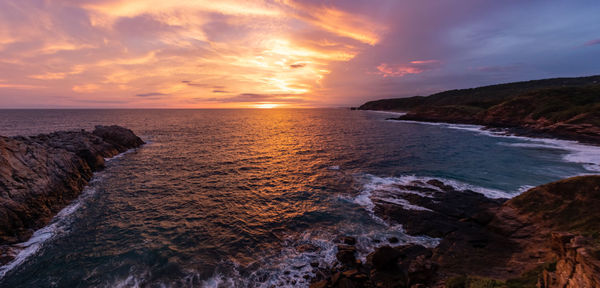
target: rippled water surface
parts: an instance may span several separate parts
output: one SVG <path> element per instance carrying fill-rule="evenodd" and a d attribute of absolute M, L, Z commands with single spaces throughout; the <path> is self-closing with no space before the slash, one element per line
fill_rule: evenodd
<path fill-rule="evenodd" d="M 403 241 L 435 245 L 436 239 L 404 235 L 400 227 L 387 225 L 372 215 L 370 208 L 371 197 L 384 197 L 394 184 L 413 179 L 437 178 L 453 185 L 472 189 L 492 197 L 509 197 L 528 187 L 574 175 L 597 173 L 599 149 L 570 142 L 551 140 L 533 140 L 516 137 L 500 137 L 471 126 L 421 124 L 385 120 L 390 114 L 339 109 L 307 109 L 297 110 L 0 110 L 0 135 L 34 134 L 69 129 L 90 129 L 99 124 L 116 124 L 129 127 L 149 144 L 109 161 L 106 169 L 98 174 L 79 199 L 59 215 L 50 226 L 36 234 L 40 240 L 9 269 L 3 267 L 1 287 L 208 287 L 306 286 L 312 270 L 310 263 L 328 266 L 334 258 L 335 248 L 330 241 L 339 235 L 357 236 L 362 257 L 378 242 L 395 235 Z"/>

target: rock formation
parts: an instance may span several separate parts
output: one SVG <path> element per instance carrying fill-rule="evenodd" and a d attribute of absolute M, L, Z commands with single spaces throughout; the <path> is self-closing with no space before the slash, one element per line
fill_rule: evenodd
<path fill-rule="evenodd" d="M 503 84 L 467 89 L 445 91 L 425 97 L 419 96 L 406 98 L 386 99 L 368 102 L 359 107 L 360 110 L 376 110 L 399 111 L 408 113 L 396 119 L 417 121 L 483 125 L 492 128 L 509 128 L 510 132 L 521 135 L 551 137 L 580 141 L 600 145 L 600 75 L 590 77 L 547 79 Z"/>
<path fill-rule="evenodd" d="M 92 133 L 84 131 L 72 132 L 63 131 L 29 137 L 0 137 L 0 246 L 25 241 L 32 235 L 33 231 L 46 225 L 54 215 L 79 195 L 92 176 L 93 172 L 104 168 L 104 159 L 140 146 L 145 143 L 130 130 L 119 126 L 97 126 Z"/>
<path fill-rule="evenodd" d="M 600 287 L 600 209 L 600 176 L 580 176 L 543 185 L 533 188 L 511 200 L 489 199 L 469 190 L 459 191 L 436 180 L 425 183 L 417 181 L 404 186 L 398 190 L 419 191 L 421 195 L 411 193 L 397 196 L 428 210 L 411 210 L 395 204 L 375 202 L 375 214 L 391 223 L 400 223 L 411 235 L 427 235 L 441 238 L 440 245 L 431 249 L 416 245 L 383 246 L 377 249 L 367 257 L 367 263 L 361 263 L 355 259 L 353 245 L 343 244 L 338 245 L 338 261 L 332 270 L 320 271 L 311 287 L 518 287 L 571 288 Z"/>

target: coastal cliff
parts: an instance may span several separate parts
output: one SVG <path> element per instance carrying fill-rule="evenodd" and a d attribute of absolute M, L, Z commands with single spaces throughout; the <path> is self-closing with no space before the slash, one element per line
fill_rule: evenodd
<path fill-rule="evenodd" d="M 56 213 L 77 197 L 91 178 L 93 173 L 103 168 L 105 158 L 112 157 L 129 149 L 141 146 L 144 142 L 130 130 L 119 126 L 97 126 L 93 132 L 81 131 L 57 132 L 29 137 L 0 137 L 0 246 L 26 241 L 34 231 L 46 225 Z M 9 256 L 2 255 L 2 262 L 10 261 Z"/>
<path fill-rule="evenodd" d="M 563 287 L 579 288 L 600 286 L 600 213 L 597 208 L 600 203 L 600 176 L 580 176 L 551 183 L 533 188 L 510 200 L 502 199 L 489 199 L 468 190 L 459 191 L 434 179 L 425 183 L 417 181 L 411 184 L 411 190 L 417 188 L 428 196 L 411 195 L 403 198 L 411 204 L 426 208 L 426 210 L 410 210 L 394 204 L 376 203 L 375 213 L 390 223 L 402 224 L 408 233 L 414 235 L 425 235 L 442 238 L 439 245 L 433 249 L 414 244 L 400 245 L 392 238 L 389 245 L 384 245 L 369 255 L 365 263 L 356 260 L 352 238 L 340 238 L 337 257 L 338 261 L 332 269 L 318 272 L 311 287 L 540 287 L 548 288 Z"/>
<path fill-rule="evenodd" d="M 425 97 L 419 96 L 394 99 L 386 99 L 368 102 L 358 108 L 364 110 L 402 111 L 408 113 L 396 119 L 418 121 L 484 125 L 489 127 L 510 128 L 513 133 L 534 136 L 547 136 L 600 144 L 600 75 L 590 77 L 549 79 L 503 84 L 467 89 L 446 91 Z"/>

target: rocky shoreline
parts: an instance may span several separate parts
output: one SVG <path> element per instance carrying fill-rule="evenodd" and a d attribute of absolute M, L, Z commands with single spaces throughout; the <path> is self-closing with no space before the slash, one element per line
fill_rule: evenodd
<path fill-rule="evenodd" d="M 406 114 L 395 119 L 426 122 L 440 122 L 456 124 L 468 124 L 481 125 L 490 128 L 507 128 L 513 134 L 532 137 L 546 137 L 573 140 L 600 146 L 600 76 L 584 77 L 546 79 L 500 84 L 467 89 L 449 90 L 427 96 L 416 96 L 405 98 L 382 99 L 368 102 L 355 109 L 364 110 L 405 112 Z"/>
<path fill-rule="evenodd" d="M 310 287 L 555 287 L 600 287 L 600 226 L 600 212 L 594 210 L 600 203 L 600 176 L 580 176 L 551 183 L 533 188 L 512 199 L 489 199 L 477 193 L 467 190 L 460 191 L 437 180 L 431 180 L 425 183 L 416 180 L 405 187 L 398 186 L 399 190 L 423 192 L 397 195 L 413 204 L 427 209 L 413 210 L 389 203 L 376 203 L 375 213 L 390 223 L 401 224 L 409 235 L 425 235 L 442 238 L 440 244 L 434 248 L 428 248 L 418 245 L 381 246 L 368 255 L 365 264 L 356 259 L 355 240 L 351 237 L 339 237 L 337 260 L 332 269 L 315 268 L 315 276 Z M 397 242 L 390 238 L 390 243 Z"/>
<path fill-rule="evenodd" d="M 63 131 L 28 137 L 21 136 L 13 137 L 0 137 L 0 248 L 0 265 L 9 262 L 12 258 L 5 248 L 9 245 L 25 241 L 38 229 L 46 225 L 54 215 L 78 196 L 91 178 L 94 172 L 104 168 L 105 158 L 113 157 L 130 149 L 139 147 L 145 143 L 130 130 L 119 126 L 96 126 L 94 132 L 80 131 Z"/>
<path fill-rule="evenodd" d="M 431 114 L 433 112 L 429 111 L 427 113 L 423 112 L 417 113 L 408 113 L 399 117 L 388 119 L 393 120 L 403 120 L 423 122 L 440 123 L 480 125 L 488 129 L 505 130 L 507 134 L 535 138 L 556 138 L 566 140 L 570 140 L 593 145 L 600 145 L 600 127 L 595 126 L 588 123 L 577 124 L 563 123 L 553 123 L 543 120 L 537 121 L 529 119 L 521 122 L 508 124 L 499 119 L 466 119 L 459 117 L 456 118 L 451 115 L 445 115 L 443 116 Z"/>

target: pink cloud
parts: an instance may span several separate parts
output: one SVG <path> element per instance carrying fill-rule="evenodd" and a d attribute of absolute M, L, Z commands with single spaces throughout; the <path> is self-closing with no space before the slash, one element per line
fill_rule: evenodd
<path fill-rule="evenodd" d="M 409 74 L 419 74 L 429 70 L 431 70 L 439 68 L 442 62 L 438 60 L 415 60 L 417 61 L 412 61 L 406 64 L 401 64 L 395 65 L 391 64 L 383 63 L 377 66 L 378 72 L 377 74 L 381 75 L 384 77 L 402 77 Z"/>
<path fill-rule="evenodd" d="M 585 43 L 584 45 L 587 46 L 591 46 L 600 44 L 600 39 L 593 39 L 595 40 L 591 40 Z"/>

